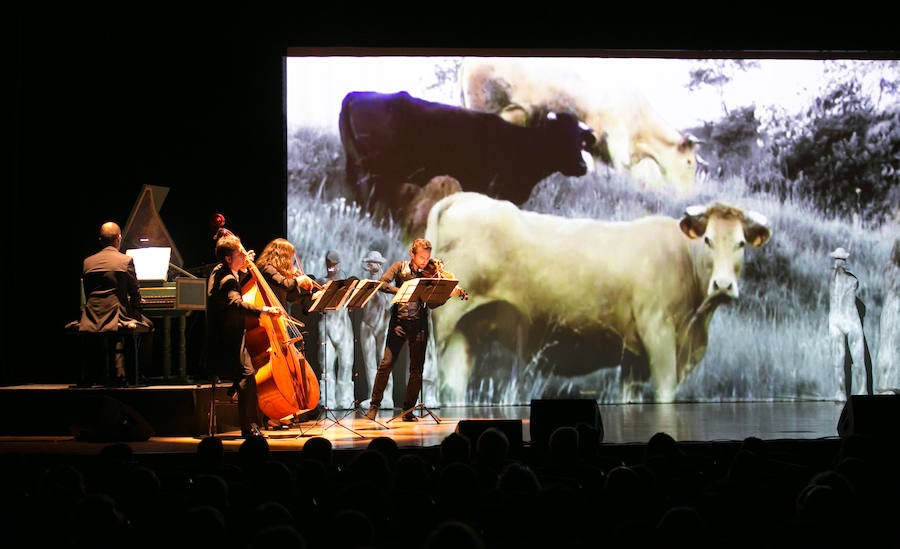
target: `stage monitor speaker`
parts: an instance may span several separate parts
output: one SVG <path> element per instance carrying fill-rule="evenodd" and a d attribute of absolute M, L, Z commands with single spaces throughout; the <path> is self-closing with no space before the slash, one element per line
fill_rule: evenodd
<path fill-rule="evenodd" d="M 72 425 L 71 430 L 76 440 L 91 442 L 122 442 L 145 441 L 154 435 L 154 430 L 148 421 L 133 408 L 112 397 L 104 395 L 88 397 L 80 407 L 75 416 L 76 421 Z"/>
<path fill-rule="evenodd" d="M 602 442 L 604 434 L 603 426 L 598 404 L 594 399 L 532 399 L 530 409 L 530 431 L 532 444 L 546 447 L 553 432 L 557 427 L 567 426 L 578 427 L 581 423 L 598 434 L 598 442 Z"/>
<path fill-rule="evenodd" d="M 478 437 L 486 430 L 492 427 L 497 429 L 504 433 L 509 441 L 510 449 L 510 455 L 518 455 L 520 449 L 523 441 L 523 425 L 521 419 L 480 419 L 478 420 L 460 420 L 457 425 L 456 432 L 468 438 L 471 444 L 471 448 L 474 453 Z"/>
<path fill-rule="evenodd" d="M 900 436 L 900 394 L 885 394 L 883 395 L 852 395 L 845 404 L 837 424 L 837 432 L 840 437 L 846 437 L 856 435 L 893 437 Z"/>

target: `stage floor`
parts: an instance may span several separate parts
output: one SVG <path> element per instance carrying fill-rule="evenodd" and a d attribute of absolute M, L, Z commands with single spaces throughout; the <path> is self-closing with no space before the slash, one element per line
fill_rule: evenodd
<path fill-rule="evenodd" d="M 67 424 L 66 417 L 78 412 L 84 398 L 105 394 L 113 402 L 125 402 L 145 417 L 158 434 L 145 441 L 129 442 L 137 453 L 171 453 L 194 452 L 198 441 L 208 432 L 207 419 L 209 386 L 157 386 L 99 390 L 77 389 L 62 385 L 24 385 L 0 387 L 0 395 L 5 421 L 0 432 L 0 452 L 55 454 L 91 454 L 99 452 L 104 443 L 78 441 L 67 429 L 57 426 Z M 739 441 L 751 435 L 766 440 L 807 440 L 838 439 L 837 424 L 845 403 L 840 401 L 762 401 L 746 402 L 599 405 L 604 444 L 643 444 L 656 432 L 666 432 L 680 442 L 712 442 Z M 407 423 L 391 416 L 401 410 L 382 410 L 376 423 L 350 411 L 334 411 L 319 419 L 281 430 L 263 430 L 273 452 L 299 450 L 312 436 L 323 436 L 331 440 L 336 450 L 365 448 L 375 437 L 388 436 L 401 447 L 421 448 L 438 446 L 446 435 L 458 429 L 461 420 L 485 426 L 487 420 L 521 420 L 522 443 L 531 443 L 531 406 L 447 406 L 431 409 L 433 417 L 418 409 L 419 422 Z M 237 431 L 219 429 L 228 449 L 235 449 L 242 443 Z M 37 421 L 38 415 L 51 415 L 57 425 L 47 427 L 49 420 Z M 189 427 L 168 428 L 183 418 Z M 42 414 L 35 415 L 35 406 L 42 408 Z"/>

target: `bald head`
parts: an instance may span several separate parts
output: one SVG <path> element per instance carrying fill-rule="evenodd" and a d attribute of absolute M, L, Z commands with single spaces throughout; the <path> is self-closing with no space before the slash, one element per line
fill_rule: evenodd
<path fill-rule="evenodd" d="M 114 222 L 105 222 L 100 229 L 99 239 L 104 246 L 117 246 L 121 233 L 120 227 Z"/>

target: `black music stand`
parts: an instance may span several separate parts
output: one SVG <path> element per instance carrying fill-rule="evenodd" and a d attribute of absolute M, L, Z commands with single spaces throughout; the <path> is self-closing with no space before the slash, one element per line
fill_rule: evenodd
<path fill-rule="evenodd" d="M 449 299 L 454 288 L 458 285 L 459 281 L 455 279 L 423 278 L 414 278 L 403 283 L 391 303 L 404 303 L 412 301 L 418 301 L 433 309 L 442 305 Z M 437 423 L 441 423 L 441 418 L 428 409 L 423 402 L 418 402 L 414 407 L 404 410 L 387 421 L 387 424 L 407 414 L 411 414 L 416 410 L 420 410 L 420 418 L 427 414 Z M 420 400 L 423 392 L 420 388 Z"/>
<path fill-rule="evenodd" d="M 337 311 L 344 307 L 354 292 L 359 280 L 355 278 L 349 278 L 340 280 L 331 280 L 326 283 L 318 296 L 307 311 L 311 313 L 316 312 L 322 313 L 322 322 L 328 322 L 324 314 L 327 311 Z M 324 404 L 321 417 L 315 420 L 314 426 L 322 420 L 322 432 L 335 425 L 340 426 L 361 438 L 366 437 L 341 422 L 350 414 L 348 412 L 339 418 L 328 405 L 327 392 L 326 386 Z M 322 376 L 327 385 L 330 376 L 325 370 L 330 366 L 323 360 L 322 369 Z M 305 436 L 310 429 L 301 430 L 300 436 Z M 331 421 L 330 425 L 324 425 L 325 421 Z"/>
<path fill-rule="evenodd" d="M 359 279 L 345 304 L 348 309 L 355 310 L 360 309 L 366 305 L 375 294 L 385 284 L 379 280 Z M 353 405 L 353 409 L 349 411 L 343 416 L 344 418 L 351 414 L 355 417 L 367 417 L 365 412 L 359 404 L 360 400 L 354 400 Z M 386 430 L 388 427 L 374 418 L 367 418 Z"/>

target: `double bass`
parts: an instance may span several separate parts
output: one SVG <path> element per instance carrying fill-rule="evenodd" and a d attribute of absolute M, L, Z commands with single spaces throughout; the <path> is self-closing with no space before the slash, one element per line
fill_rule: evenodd
<path fill-rule="evenodd" d="M 304 324 L 284 312 L 280 315 L 262 314 L 259 318 L 247 316 L 245 328 L 245 345 L 250 355 L 255 372 L 259 408 L 270 419 L 281 420 L 312 410 L 317 406 L 320 396 L 319 384 L 314 371 L 295 344 L 304 340 L 299 328 Z M 241 290 L 244 301 L 252 303 L 261 308 L 265 306 L 284 308 L 247 251 L 241 248 L 242 252 L 249 257 L 248 268 L 251 275 L 243 285 Z"/>

